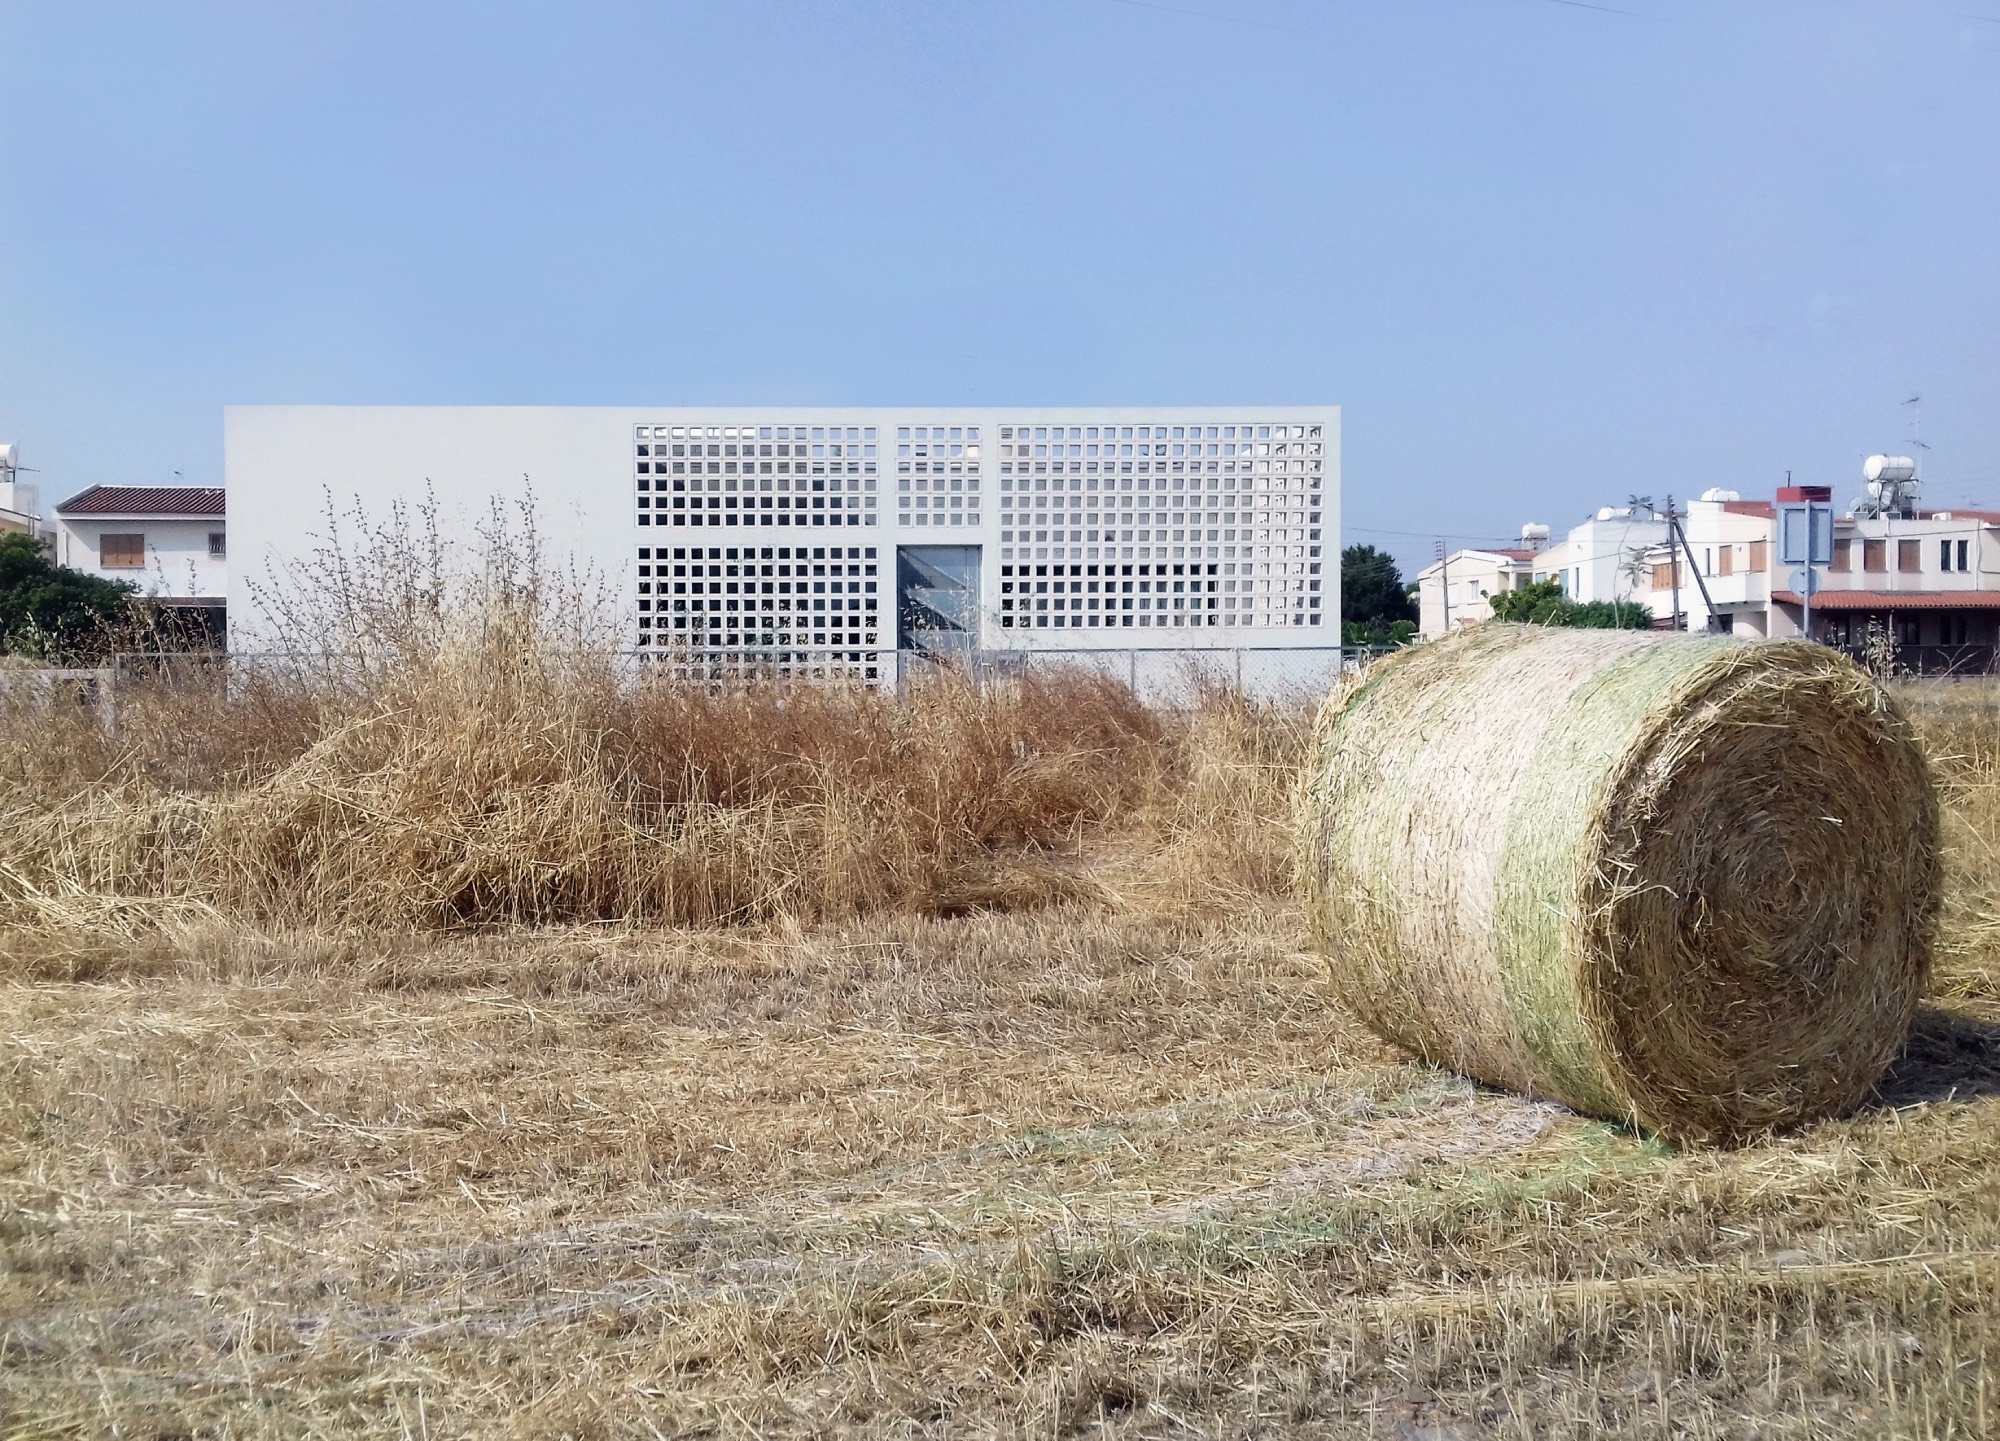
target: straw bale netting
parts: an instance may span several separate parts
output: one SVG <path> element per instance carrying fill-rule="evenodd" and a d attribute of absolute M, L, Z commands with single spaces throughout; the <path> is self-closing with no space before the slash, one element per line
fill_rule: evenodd
<path fill-rule="evenodd" d="M 1470 1076 L 1685 1139 L 1727 1140 L 1837 1112 L 1862 1100 L 1901 1045 L 1927 972 L 1938 879 L 1939 809 L 1923 755 L 1898 708 L 1860 668 L 1807 642 L 1753 643 L 1491 623 L 1386 660 L 1340 687 L 1325 706 L 1300 802 L 1300 874 L 1309 917 L 1341 998 L 1383 1036 Z"/>

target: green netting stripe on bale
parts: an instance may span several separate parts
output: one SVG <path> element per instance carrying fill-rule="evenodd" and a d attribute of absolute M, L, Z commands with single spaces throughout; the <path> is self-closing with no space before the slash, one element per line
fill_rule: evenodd
<path fill-rule="evenodd" d="M 1301 873 L 1308 913 L 1341 997 L 1385 1036 L 1472 1076 L 1684 1137 L 1728 1138 L 1840 1109 L 1863 1096 L 1900 1042 L 1927 968 L 1936 887 L 1938 810 L 1923 758 L 1901 714 L 1862 671 L 1822 647 L 1489 624 L 1382 662 L 1329 699 L 1300 805 Z"/>

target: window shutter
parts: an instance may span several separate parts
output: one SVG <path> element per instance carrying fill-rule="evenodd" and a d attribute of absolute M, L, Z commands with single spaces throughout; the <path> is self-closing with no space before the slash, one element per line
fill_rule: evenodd
<path fill-rule="evenodd" d="M 145 564 L 145 538 L 143 533 L 101 533 L 99 539 L 99 568 L 143 568 Z"/>

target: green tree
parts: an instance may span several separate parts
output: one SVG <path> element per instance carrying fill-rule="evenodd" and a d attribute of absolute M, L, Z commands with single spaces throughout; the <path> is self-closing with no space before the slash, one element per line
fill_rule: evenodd
<path fill-rule="evenodd" d="M 1533 583 L 1491 596 L 1490 602 L 1495 618 L 1502 620 L 1552 626 L 1606 629 L 1648 629 L 1652 623 L 1652 614 L 1646 606 L 1631 601 L 1608 602 L 1603 601 L 1575 602 L 1565 595 L 1558 580 L 1551 579 Z"/>
<path fill-rule="evenodd" d="M 1551 578 L 1499 592 L 1488 598 L 1495 619 L 1544 624 L 1562 624 L 1557 617 L 1568 603 L 1559 581 Z"/>
<path fill-rule="evenodd" d="M 1383 647 L 1407 645 L 1416 638 L 1418 623 L 1408 620 L 1398 620 L 1385 625 L 1380 622 L 1358 622 L 1342 620 L 1342 645 Z"/>
<path fill-rule="evenodd" d="M 1393 558 L 1369 545 L 1350 545 L 1343 550 L 1341 560 L 1342 643 L 1352 645 L 1406 645 L 1416 632 L 1417 608 Z"/>
<path fill-rule="evenodd" d="M 1651 629 L 1653 621 L 1652 613 L 1646 605 L 1630 601 L 1592 601 L 1571 606 L 1568 620 L 1559 623 L 1581 628 L 1618 629 Z"/>
<path fill-rule="evenodd" d="M 0 535 L 0 650 L 54 660 L 97 654 L 106 648 L 112 630 L 130 618 L 133 585 L 109 581 L 55 564 L 43 542 L 22 533 Z"/>

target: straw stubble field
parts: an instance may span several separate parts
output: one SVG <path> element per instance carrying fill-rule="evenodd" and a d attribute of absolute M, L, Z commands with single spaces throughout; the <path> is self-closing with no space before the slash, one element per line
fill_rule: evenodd
<path fill-rule="evenodd" d="M 1284 802 L 1310 716 L 1209 694 L 1191 714 L 1156 714 L 1080 679 L 983 697 L 942 685 L 899 711 L 861 700 L 658 696 L 550 707 L 576 676 L 522 673 L 497 695 L 488 653 L 412 686 L 239 698 L 230 718 L 199 694 L 134 700 L 111 739 L 59 717 L 31 743 L 13 717 L 0 852 L 0 1429 L 18 1436 L 669 1436 L 695 1433 L 1524 1436 L 1986 1436 L 2000 1427 L 2000 927 L 2000 707 L 1971 687 L 1909 695 L 1944 779 L 1951 857 L 1944 954 L 1912 1045 L 1876 1098 L 1849 1118 L 1730 1150 L 1677 1149 L 1413 1064 L 1334 1005 L 1290 895 Z"/>

